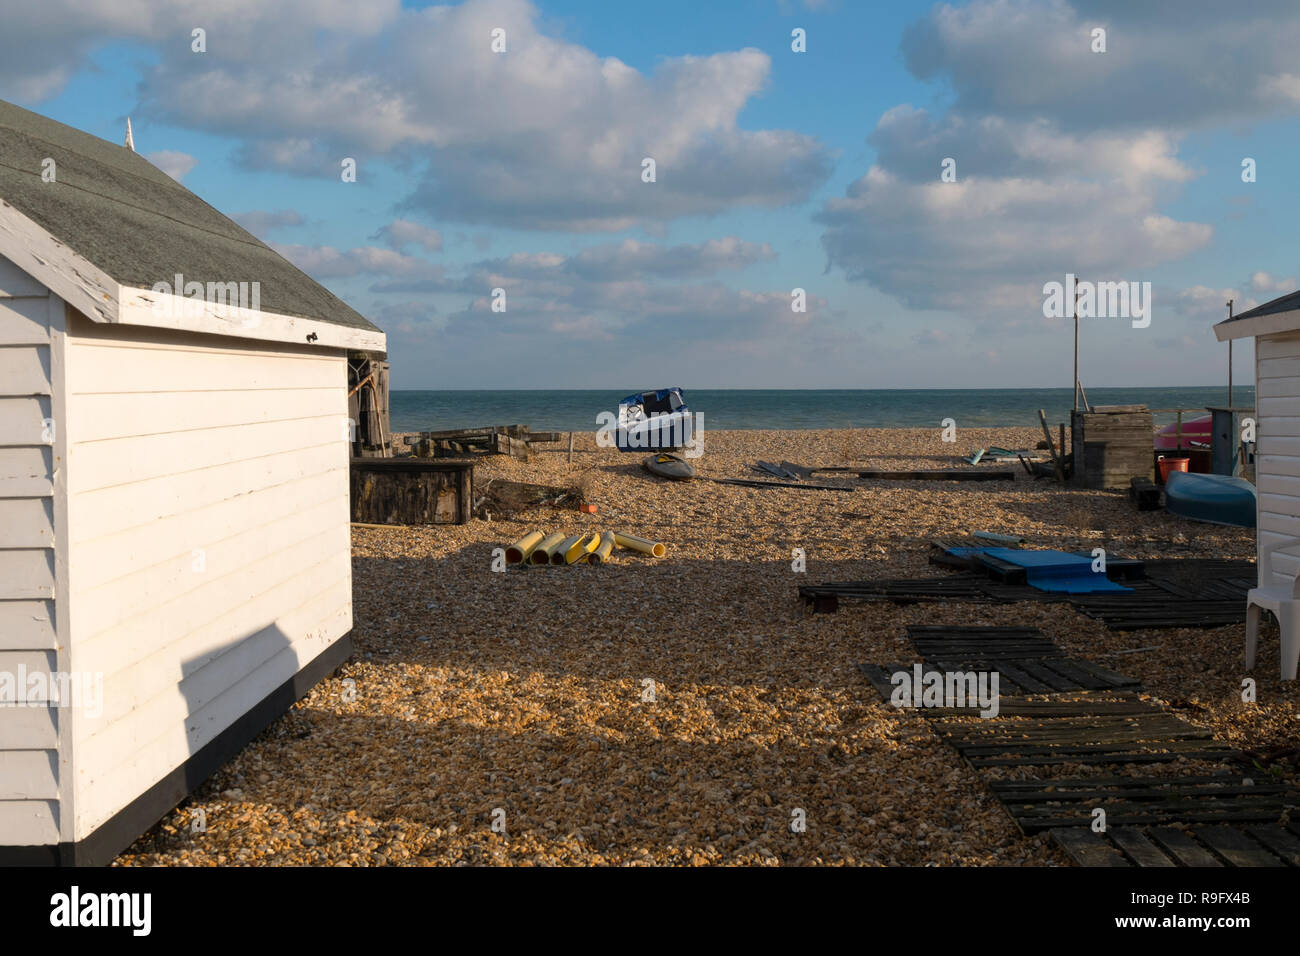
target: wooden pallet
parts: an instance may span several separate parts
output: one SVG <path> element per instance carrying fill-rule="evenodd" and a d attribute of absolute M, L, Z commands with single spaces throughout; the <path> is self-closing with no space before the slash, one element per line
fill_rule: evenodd
<path fill-rule="evenodd" d="M 1167 762 L 1182 759 L 1224 760 L 1239 756 L 1238 751 L 1213 743 L 1211 731 L 1189 724 L 1167 711 L 1132 715 L 1096 715 L 1078 718 L 1050 717 L 1038 720 L 993 720 L 936 724 L 936 730 L 972 767 L 1015 766 L 1050 766 L 1068 764 L 1118 764 Z"/>
<path fill-rule="evenodd" d="M 1244 754 L 1214 741 L 1213 734 L 1126 689 L 1137 682 L 1088 662 L 1071 659 L 1035 628 L 913 626 L 906 632 L 925 659 L 923 673 L 998 669 L 1000 679 L 1025 692 L 1030 681 L 1045 685 L 1047 674 L 1062 682 L 1102 681 L 1103 688 L 999 697 L 999 717 L 980 720 L 976 707 L 921 707 L 940 739 L 952 745 L 974 769 L 1008 766 L 1112 765 L 1151 764 L 1190 759 L 1241 763 Z M 1202 776 L 1168 777 L 1099 776 L 1068 779 L 999 780 L 989 785 L 1026 835 L 1047 831 L 1074 862 L 1083 866 L 1300 866 L 1300 829 L 1289 822 L 1289 813 L 1300 804 L 1300 789 L 1226 773 Z M 914 673 L 912 665 L 858 665 L 866 677 L 887 702 L 893 697 L 893 673 Z M 1093 810 L 1106 809 L 1106 834 L 1092 832 Z"/>
<path fill-rule="evenodd" d="M 918 652 L 933 668 L 943 671 L 971 671 L 998 672 L 1000 680 L 999 688 L 1011 694 L 1029 694 L 1084 690 L 1110 690 L 1137 686 L 1138 681 L 1085 660 L 1067 657 L 1064 652 L 1036 628 L 992 627 L 909 626 L 907 632 Z"/>
<path fill-rule="evenodd" d="M 1069 602 L 1075 609 L 1115 630 L 1179 627 L 1216 627 L 1245 622 L 1245 596 L 1254 579 L 1240 577 L 1240 566 L 1248 562 L 1203 562 L 1207 565 L 1224 564 L 1224 577 L 1214 578 L 1212 568 L 1191 579 L 1151 578 L 1151 563 L 1147 562 L 1147 579 L 1125 581 L 1131 593 L 1072 594 L 1040 591 L 1026 585 L 993 580 L 980 573 L 966 572 L 931 578 L 865 580 L 800 586 L 798 595 L 818 613 L 836 612 L 842 599 L 870 602 L 890 602 L 902 605 L 932 602 L 964 603 Z"/>
<path fill-rule="evenodd" d="M 1026 657 L 1063 656 L 1061 649 L 1037 628 L 1029 627 L 926 625 L 908 625 L 906 634 L 921 655 L 927 659 L 936 656 L 952 657 L 972 654 L 983 657 L 1003 657 L 1007 658 Z"/>
<path fill-rule="evenodd" d="M 1265 867 L 1300 867 L 1300 825 L 1288 823 L 1240 826 L 1214 825 L 1109 828 L 1103 835 L 1082 827 L 1060 828 L 1051 831 L 1051 838 L 1078 865 L 1088 867 Z"/>
<path fill-rule="evenodd" d="M 967 576 L 957 580 L 955 575 L 953 579 L 906 579 L 806 585 L 799 588 L 799 594 L 806 604 L 812 605 L 814 613 L 833 613 L 838 610 L 841 599 L 902 604 L 941 602 L 984 603 L 1001 603 L 998 599 L 989 595 L 979 579 Z"/>
<path fill-rule="evenodd" d="M 999 717 L 1040 717 L 1143 714 L 1166 712 L 1163 707 L 1143 699 L 1138 694 L 1119 691 L 1081 691 L 1037 693 L 1001 693 L 999 701 Z M 890 681 L 891 676 L 901 670 L 911 673 L 911 664 L 882 665 L 861 663 L 857 668 L 887 703 L 891 699 L 895 685 Z M 971 717 L 970 709 L 938 707 L 923 708 L 919 713 L 927 718 Z"/>
<path fill-rule="evenodd" d="M 1209 776 L 1137 778 L 1117 777 L 1041 780 L 993 781 L 990 786 L 1026 835 L 1060 827 L 1089 827 L 1095 808 L 1105 809 L 1107 826 L 1123 826 L 1180 823 L 1246 822 L 1276 824 L 1300 803 L 1300 791 L 1288 786 L 1231 774 Z"/>
<path fill-rule="evenodd" d="M 1001 692 L 1022 695 L 1081 691 L 1097 691 L 1136 687 L 1140 684 L 1137 680 L 1105 669 L 1085 660 L 1060 656 L 1029 658 L 979 658 L 973 657 L 951 658 L 932 658 L 931 662 L 936 669 L 949 672 L 996 672 L 999 676 L 999 688 Z"/>
<path fill-rule="evenodd" d="M 1164 600 L 1141 598 L 1126 600 L 1117 597 L 1103 600 L 1071 600 L 1071 604 L 1083 614 L 1102 623 L 1111 630 L 1124 631 L 1178 627 L 1197 628 L 1211 628 L 1244 623 L 1246 613 L 1245 594 L 1240 600 L 1224 601 L 1185 601 L 1174 599 Z"/>

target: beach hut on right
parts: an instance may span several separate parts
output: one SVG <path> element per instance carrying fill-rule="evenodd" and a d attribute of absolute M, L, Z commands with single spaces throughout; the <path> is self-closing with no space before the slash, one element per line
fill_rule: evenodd
<path fill-rule="evenodd" d="M 1257 535 L 1258 587 L 1251 591 L 1246 649 L 1247 667 L 1254 665 L 1255 644 L 1260 608 L 1270 610 L 1277 616 L 1282 631 L 1281 668 L 1283 679 L 1296 679 L 1300 647 L 1300 291 L 1273 300 L 1214 326 L 1218 341 L 1255 338 Z"/>

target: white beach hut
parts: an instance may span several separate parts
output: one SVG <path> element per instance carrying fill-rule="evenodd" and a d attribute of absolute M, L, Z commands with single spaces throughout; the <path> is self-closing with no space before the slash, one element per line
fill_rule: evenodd
<path fill-rule="evenodd" d="M 107 863 L 351 652 L 347 364 L 348 351 L 384 352 L 384 334 L 280 256 L 130 150 L 0 101 L 0 862 Z"/>
<path fill-rule="evenodd" d="M 1247 667 L 1253 667 L 1260 608 L 1275 612 L 1282 628 L 1281 669 L 1283 679 L 1295 679 L 1300 648 L 1300 291 L 1261 305 L 1214 326 L 1219 341 L 1251 337 L 1255 338 L 1257 527 L 1258 587 L 1251 591 L 1246 651 Z"/>

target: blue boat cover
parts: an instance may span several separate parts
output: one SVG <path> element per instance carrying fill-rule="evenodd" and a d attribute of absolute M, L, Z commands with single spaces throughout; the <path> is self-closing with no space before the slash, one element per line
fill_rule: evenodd
<path fill-rule="evenodd" d="M 682 391 L 680 387 L 670 387 L 663 389 L 636 393 L 621 400 L 619 404 L 625 406 L 640 406 L 647 415 L 656 414 L 669 414 L 686 409 L 686 405 Z"/>

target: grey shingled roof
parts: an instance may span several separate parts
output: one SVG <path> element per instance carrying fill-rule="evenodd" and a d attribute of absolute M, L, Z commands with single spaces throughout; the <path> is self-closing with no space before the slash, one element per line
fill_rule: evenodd
<path fill-rule="evenodd" d="M 1248 311 L 1235 316 L 1230 320 L 1220 323 L 1220 325 L 1227 325 L 1241 320 L 1300 309 L 1300 290 L 1280 297 L 1260 305 Z"/>
<path fill-rule="evenodd" d="M 372 323 L 251 234 L 132 151 L 0 100 L 0 197 L 123 286 L 149 288 L 158 282 L 172 283 L 177 272 L 188 282 L 260 282 L 260 306 L 264 311 L 307 318 L 350 328 L 379 331 Z M 56 183 L 46 183 L 41 179 L 42 161 L 48 157 L 56 162 Z"/>

